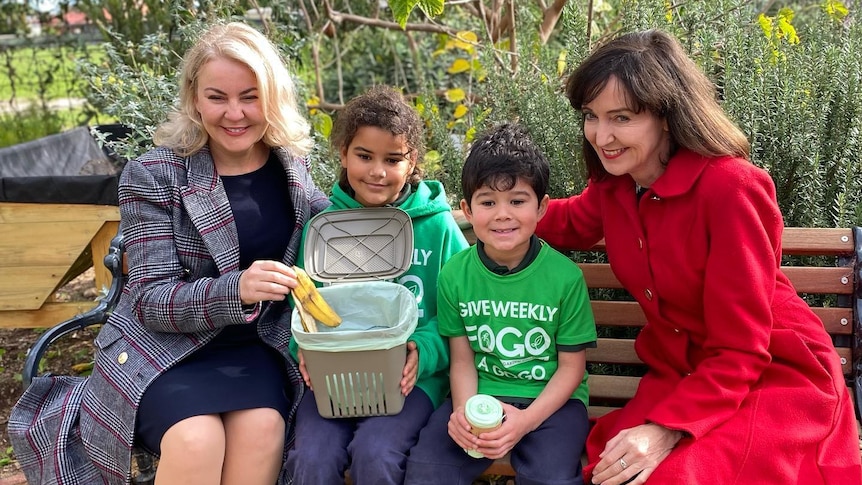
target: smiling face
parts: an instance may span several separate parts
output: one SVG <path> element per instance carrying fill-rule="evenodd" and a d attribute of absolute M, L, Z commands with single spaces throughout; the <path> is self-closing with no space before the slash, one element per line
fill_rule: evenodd
<path fill-rule="evenodd" d="M 355 200 L 366 207 L 380 207 L 395 201 L 415 168 L 415 151 L 411 150 L 407 143 L 404 135 L 394 135 L 389 131 L 373 126 L 363 126 L 358 129 L 347 147 L 341 149 L 341 165 L 345 169 L 348 183 L 355 193 Z"/>
<path fill-rule="evenodd" d="M 267 149 L 261 141 L 267 126 L 258 94 L 258 84 L 254 73 L 243 63 L 231 59 L 216 58 L 203 65 L 199 72 L 195 97 L 195 106 L 200 115 L 205 130 L 209 137 L 209 146 L 220 173 L 228 175 L 232 172 L 242 173 L 250 169 L 260 168 L 251 165 L 259 163 L 261 151 Z"/>
<path fill-rule="evenodd" d="M 483 242 L 486 254 L 494 261 L 511 269 L 517 266 L 523 259 L 529 248 L 530 241 L 538 222 L 545 214 L 549 199 L 546 195 L 539 201 L 532 187 L 522 179 L 518 179 L 515 185 L 508 190 L 495 190 L 485 184 L 474 192 L 469 205 L 465 200 L 461 200 L 461 207 L 468 221 L 471 222 L 477 238 Z"/>
<path fill-rule="evenodd" d="M 584 135 L 598 155 L 602 165 L 608 173 L 618 176 L 629 173 L 640 186 L 650 186 L 664 171 L 663 159 L 666 162 L 670 148 L 670 138 L 666 121 L 647 110 L 637 113 L 630 107 L 624 89 L 615 77 L 611 77 L 597 97 L 582 107 L 584 115 Z"/>

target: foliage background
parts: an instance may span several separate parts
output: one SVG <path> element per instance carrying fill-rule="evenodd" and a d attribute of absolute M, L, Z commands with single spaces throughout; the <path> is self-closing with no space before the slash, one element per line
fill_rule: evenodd
<path fill-rule="evenodd" d="M 386 83 L 401 87 L 425 117 L 430 151 L 425 163 L 429 176 L 442 180 L 454 204 L 459 197 L 458 178 L 465 151 L 476 133 L 499 121 L 516 119 L 527 126 L 553 162 L 552 197 L 577 193 L 585 183 L 580 162 L 581 119 L 560 93 L 566 75 L 595 45 L 619 33 L 648 27 L 671 31 L 716 84 L 722 104 L 752 142 L 752 161 L 772 173 L 787 226 L 857 226 L 862 220 L 862 169 L 859 157 L 862 116 L 860 34 L 855 2 L 751 0 L 650 0 L 490 1 L 447 2 L 431 0 L 351 1 L 344 0 L 232 1 L 79 0 L 76 5 L 93 19 L 102 41 L 97 47 L 68 50 L 55 58 L 73 59 L 78 67 L 70 90 L 88 100 L 75 120 L 80 125 L 115 120 L 130 126 L 134 137 L 114 149 L 130 158 L 149 148 L 152 133 L 174 101 L 175 77 L 181 54 L 206 22 L 253 16 L 262 20 L 253 22 L 278 44 L 296 76 L 318 139 L 315 177 L 323 188 L 333 184 L 337 166 L 327 148 L 328 130 L 342 103 L 374 83 Z M 39 90 L 36 115 L 46 117 L 37 109 L 58 94 L 48 74 L 37 74 Z M 0 0 L 0 9 L 11 9 L 12 0 Z M 0 47 L 0 54 L 8 55 L 12 47 Z M 26 96 L 20 87 L 11 97 Z M 0 83 L 0 96 L 9 96 Z"/>

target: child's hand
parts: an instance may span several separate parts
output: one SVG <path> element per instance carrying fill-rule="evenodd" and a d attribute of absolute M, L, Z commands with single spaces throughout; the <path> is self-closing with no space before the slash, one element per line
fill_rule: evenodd
<path fill-rule="evenodd" d="M 470 449 L 476 449 L 476 443 L 478 439 L 472 433 L 470 424 L 466 419 L 463 406 L 453 410 L 448 423 L 448 432 L 450 436 L 457 445 L 465 450 Z"/>
<path fill-rule="evenodd" d="M 297 350 L 298 362 L 298 367 L 301 375 L 305 383 L 309 388 L 313 390 L 311 384 L 310 377 L 307 371 L 303 355 L 301 350 Z"/>
<path fill-rule="evenodd" d="M 531 431 L 530 424 L 524 418 L 524 411 L 505 403 L 502 403 L 505 418 L 500 428 L 493 431 L 482 433 L 478 439 L 477 446 L 477 450 L 488 458 L 496 459 L 502 457 L 508 453 L 525 435 Z"/>
<path fill-rule="evenodd" d="M 406 362 L 402 374 L 402 378 L 400 382 L 401 392 L 403 396 L 407 396 L 411 392 L 417 381 L 418 371 L 418 349 L 416 343 L 412 341 L 407 341 L 407 351 Z"/>

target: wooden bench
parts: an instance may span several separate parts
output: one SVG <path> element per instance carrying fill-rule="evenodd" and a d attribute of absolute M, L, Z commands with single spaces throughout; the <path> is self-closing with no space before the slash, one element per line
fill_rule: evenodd
<path fill-rule="evenodd" d="M 782 270 L 791 280 L 798 292 L 811 301 L 820 301 L 825 297 L 829 298 L 829 307 L 813 303 L 812 310 L 819 316 L 831 337 L 851 392 L 858 419 L 860 412 L 858 392 L 862 391 L 857 385 L 862 386 L 862 341 L 862 334 L 862 228 L 804 228 L 786 227 L 782 239 L 784 261 Z M 599 333 L 597 348 L 587 350 L 590 393 L 590 404 L 588 411 L 590 417 L 598 417 L 618 408 L 635 394 L 644 366 L 634 351 L 634 337 L 647 320 L 636 302 L 619 299 L 600 299 L 591 295 L 593 309 Z M 607 263 L 596 262 L 579 263 L 592 294 L 597 291 L 625 293 Z M 486 471 L 484 478 L 492 484 L 505 483 L 506 477 L 514 477 L 514 471 L 507 457 L 495 461 Z M 603 241 L 589 251 L 575 254 L 576 259 L 597 260 L 595 255 L 604 252 Z M 475 236 L 462 216 L 456 211 L 456 218 L 471 243 L 475 241 Z"/>
<path fill-rule="evenodd" d="M 814 310 L 822 320 L 833 341 L 852 395 L 861 390 L 853 382 L 862 382 L 862 349 L 856 339 L 862 337 L 862 259 L 862 227 L 840 229 L 820 228 L 786 228 L 782 240 L 785 258 L 804 257 L 802 261 L 782 268 L 800 293 L 816 298 L 826 296 L 831 298 L 830 306 L 813 306 Z M 587 356 L 590 369 L 590 417 L 600 416 L 622 405 L 633 396 L 643 370 L 633 347 L 635 334 L 645 323 L 645 318 L 637 304 L 620 297 L 612 300 L 594 299 L 592 303 L 600 338 L 597 348 L 588 350 Z M 22 375 L 25 388 L 37 373 L 40 359 L 50 344 L 62 336 L 94 324 L 102 323 L 118 301 L 125 280 L 122 240 L 114 237 L 104 263 L 113 276 L 109 294 L 94 309 L 62 323 L 46 331 L 30 349 Z M 589 287 L 593 290 L 611 290 L 619 294 L 624 293 L 608 264 L 599 262 L 580 263 Z M 515 475 L 507 457 L 496 461 L 486 470 L 484 478 L 493 484 Z M 138 461 L 143 473 L 136 478 L 136 483 L 150 483 L 152 471 L 146 456 L 138 455 Z M 475 236 L 459 211 L 454 212 L 468 240 L 475 241 Z M 589 261 L 604 250 L 600 243 L 591 253 L 579 254 Z M 857 397 L 856 408 L 859 414 Z"/>

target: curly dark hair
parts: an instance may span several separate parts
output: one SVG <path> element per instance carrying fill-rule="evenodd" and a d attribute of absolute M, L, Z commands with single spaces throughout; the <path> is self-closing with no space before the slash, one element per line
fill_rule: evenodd
<path fill-rule="evenodd" d="M 334 150 L 340 153 L 349 146 L 359 129 L 366 126 L 378 127 L 395 135 L 404 135 L 411 156 L 415 157 L 414 171 L 408 178 L 408 183 L 415 184 L 421 180 L 424 174 L 421 164 L 425 153 L 424 136 L 424 124 L 413 106 L 409 104 L 402 94 L 390 86 L 378 85 L 370 88 L 364 93 L 350 100 L 336 116 L 333 127 L 330 142 Z M 348 186 L 346 169 L 342 168 L 339 177 L 339 183 L 343 188 Z"/>

